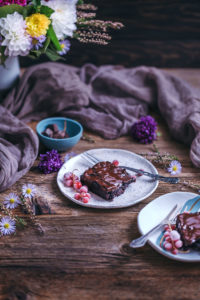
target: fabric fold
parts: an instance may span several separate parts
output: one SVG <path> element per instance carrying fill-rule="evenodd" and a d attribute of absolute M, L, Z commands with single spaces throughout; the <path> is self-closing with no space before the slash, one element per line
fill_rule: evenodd
<path fill-rule="evenodd" d="M 66 116 L 80 121 L 84 127 L 91 130 L 107 139 L 115 139 L 122 135 L 128 134 L 133 123 L 139 118 L 147 114 L 149 107 L 158 109 L 168 125 L 171 135 L 176 139 L 191 146 L 190 157 L 195 167 L 200 167 L 200 103 L 199 92 L 182 80 L 168 73 L 152 67 L 123 68 L 122 66 L 104 66 L 98 67 L 88 63 L 81 68 L 73 67 L 58 63 L 45 63 L 29 68 L 23 75 L 17 87 L 12 90 L 6 98 L 1 101 L 0 114 L 0 191 L 9 187 L 28 171 L 37 156 L 38 146 L 38 140 L 35 134 L 25 123 L 32 121 L 37 121 L 47 117 L 56 116 Z"/>

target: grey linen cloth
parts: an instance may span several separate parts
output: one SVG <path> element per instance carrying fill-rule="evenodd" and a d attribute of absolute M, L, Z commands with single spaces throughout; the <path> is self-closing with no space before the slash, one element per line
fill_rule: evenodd
<path fill-rule="evenodd" d="M 0 112 L 0 191 L 4 190 L 10 186 L 28 171 L 37 156 L 38 150 L 38 140 L 36 134 L 24 123 L 57 115 L 64 116 L 76 119 L 81 122 L 84 127 L 94 131 L 107 139 L 114 139 L 124 134 L 128 134 L 133 123 L 140 117 L 147 114 L 149 107 L 158 108 L 161 114 L 167 123 L 172 136 L 176 139 L 191 146 L 190 151 L 190 158 L 195 166 L 200 167 L 200 102 L 196 90 L 183 81 L 167 73 L 152 67 L 125 68 L 118 66 L 105 66 L 97 67 L 88 63 L 81 68 L 77 68 L 58 63 L 46 63 L 30 67 L 22 77 L 17 87 L 12 90 L 6 98 L 1 101 Z"/>

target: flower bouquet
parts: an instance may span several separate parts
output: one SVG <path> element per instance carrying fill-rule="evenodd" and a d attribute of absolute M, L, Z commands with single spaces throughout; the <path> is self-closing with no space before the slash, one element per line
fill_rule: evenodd
<path fill-rule="evenodd" d="M 25 0 L 0 0 L 0 63 L 3 65 L 8 57 L 24 56 L 28 55 L 33 58 L 37 58 L 44 54 L 53 61 L 57 61 L 70 50 L 70 38 L 78 39 L 82 43 L 95 43 L 105 45 L 111 38 L 108 32 L 108 28 L 119 29 L 124 25 L 115 22 L 96 20 L 96 7 L 90 4 L 86 4 L 81 0 L 35 0 L 31 1 Z"/>

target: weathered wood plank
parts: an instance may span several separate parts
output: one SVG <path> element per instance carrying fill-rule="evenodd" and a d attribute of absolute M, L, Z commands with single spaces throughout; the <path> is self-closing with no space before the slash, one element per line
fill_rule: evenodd
<path fill-rule="evenodd" d="M 179 186 L 160 183 L 158 188 L 151 197 L 136 205 L 126 209 L 112 210 L 95 210 L 81 207 L 69 201 L 60 193 L 56 184 L 56 174 L 43 175 L 36 168 L 32 168 L 30 172 L 9 190 L 0 194 L 0 201 L 11 191 L 20 191 L 22 184 L 29 182 L 36 184 L 39 188 L 40 195 L 48 200 L 52 211 L 52 215 L 44 215 L 36 217 L 45 229 L 45 233 L 42 237 L 30 226 L 24 230 L 19 230 L 15 236 L 0 238 L 0 299 L 54 300 L 96 299 L 104 300 L 111 299 L 168 299 L 195 300 L 199 298 L 199 284 L 200 270 L 197 264 L 185 264 L 167 259 L 159 254 L 147 245 L 140 249 L 133 250 L 128 247 L 128 243 L 139 235 L 137 227 L 137 216 L 139 211 L 152 200 L 162 194 L 179 190 Z M 189 148 L 171 139 L 167 127 L 162 118 L 153 112 L 159 124 L 159 130 L 163 134 L 156 143 L 161 151 L 176 154 L 179 158 L 183 165 L 182 178 L 200 183 L 200 170 L 192 167 L 189 157 Z M 123 137 L 114 141 L 104 140 L 92 133 L 88 133 L 97 141 L 94 145 L 81 140 L 73 150 L 79 153 L 88 149 L 102 147 L 126 149 L 137 153 L 148 152 L 153 148 L 150 144 L 142 146 L 136 143 L 129 137 Z M 171 72 L 187 80 L 195 86 L 200 86 L 200 70 L 171 70 Z M 164 170 L 158 169 L 161 174 L 167 174 Z M 31 127 L 35 128 L 36 123 L 31 123 Z"/>

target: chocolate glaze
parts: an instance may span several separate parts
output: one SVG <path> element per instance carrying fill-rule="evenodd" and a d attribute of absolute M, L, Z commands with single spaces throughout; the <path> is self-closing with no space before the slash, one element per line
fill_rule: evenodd
<path fill-rule="evenodd" d="M 113 164 L 107 161 L 105 162 L 100 162 L 95 165 L 84 172 L 84 173 L 81 177 L 81 181 L 89 187 L 94 193 L 98 194 L 104 198 L 108 200 L 112 200 L 114 197 L 119 195 L 123 193 L 125 189 L 130 183 L 134 181 L 131 175 L 128 174 L 125 169 L 118 167 L 117 167 Z"/>
<path fill-rule="evenodd" d="M 200 239 L 200 213 L 198 212 L 196 213 L 183 213 L 178 215 L 177 217 L 176 226 L 181 236 L 184 246 L 189 246 L 193 244 Z"/>

